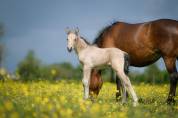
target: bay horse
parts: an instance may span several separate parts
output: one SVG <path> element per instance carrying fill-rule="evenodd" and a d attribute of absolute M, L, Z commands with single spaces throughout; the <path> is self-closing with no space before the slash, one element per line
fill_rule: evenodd
<path fill-rule="evenodd" d="M 89 97 L 89 89 L 91 73 L 94 68 L 103 66 L 108 65 L 109 65 L 113 68 L 112 69 L 116 71 L 117 77 L 118 75 L 120 79 L 123 87 L 124 93 L 122 98 L 122 102 L 125 103 L 126 101 L 126 90 L 130 93 L 133 99 L 133 106 L 136 106 L 138 102 L 138 99 L 136 94 L 132 86 L 129 78 L 125 72 L 127 71 L 128 67 L 124 67 L 127 66 L 128 66 L 129 61 L 128 59 L 129 57 L 127 53 L 117 48 L 99 48 L 94 45 L 89 44 L 83 37 L 80 37 L 78 29 L 72 30 L 67 29 L 69 30 L 66 31 L 67 35 L 67 48 L 70 53 L 74 48 L 79 60 L 83 67 L 83 77 L 82 81 L 84 89 L 84 99 L 88 99 Z"/>
<path fill-rule="evenodd" d="M 94 44 L 101 48 L 109 48 L 113 47 L 118 48 L 128 53 L 130 57 L 130 62 L 131 66 L 138 67 L 143 67 L 153 63 L 157 61 L 158 59 L 163 58 L 166 68 L 169 74 L 170 82 L 170 88 L 169 93 L 167 98 L 167 102 L 168 104 L 173 103 L 175 102 L 174 97 L 175 99 L 176 87 L 177 83 L 178 75 L 176 67 L 176 61 L 178 58 L 178 21 L 169 19 L 159 19 L 153 21 L 141 23 L 133 24 L 122 22 L 116 22 L 104 28 L 103 29 L 99 34 L 95 40 L 93 44 Z M 120 81 L 118 78 L 116 79 L 117 89 L 119 92 L 116 93 L 116 98 L 117 98 L 121 95 L 120 88 Z M 96 79 L 100 79 L 102 78 L 98 78 Z"/>

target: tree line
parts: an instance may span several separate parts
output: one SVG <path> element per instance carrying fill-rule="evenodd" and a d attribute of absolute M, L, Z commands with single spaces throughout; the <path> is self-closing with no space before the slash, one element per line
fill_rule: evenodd
<path fill-rule="evenodd" d="M 16 70 L 16 74 L 18 74 L 22 80 L 53 80 L 68 79 L 81 80 L 82 76 L 82 67 L 83 66 L 79 65 L 75 67 L 70 63 L 68 62 L 58 63 L 47 65 L 42 63 L 40 59 L 37 58 L 34 51 L 29 51 L 25 58 L 19 63 Z M 144 72 L 136 72 L 134 71 L 129 73 L 129 75 L 131 79 L 132 82 L 137 83 L 143 82 L 152 84 L 156 84 L 168 82 L 168 75 L 166 71 L 164 70 L 160 70 L 158 66 L 156 64 L 152 64 L 145 69 Z M 108 67 L 102 70 L 102 77 L 104 80 L 105 81 L 110 81 L 114 82 L 111 75 L 113 75 L 112 74 L 109 67 Z"/>

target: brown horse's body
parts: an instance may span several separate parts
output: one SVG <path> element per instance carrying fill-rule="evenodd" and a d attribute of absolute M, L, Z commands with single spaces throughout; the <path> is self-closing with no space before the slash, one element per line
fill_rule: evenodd
<path fill-rule="evenodd" d="M 130 24 L 122 22 L 117 22 L 103 29 L 99 35 L 96 39 L 94 43 L 98 45 L 98 47 L 105 48 L 112 47 L 116 47 L 126 52 L 130 55 L 130 60 L 131 66 L 140 67 L 146 66 L 155 62 L 161 57 L 162 57 L 165 63 L 168 73 L 169 71 L 170 77 L 170 90 L 168 98 L 168 102 L 170 102 L 174 101 L 175 94 L 178 75 L 176 68 L 176 60 L 178 57 L 178 21 L 166 19 L 163 19 L 159 20 L 136 24 Z M 119 82 L 116 81 L 118 85 Z"/>

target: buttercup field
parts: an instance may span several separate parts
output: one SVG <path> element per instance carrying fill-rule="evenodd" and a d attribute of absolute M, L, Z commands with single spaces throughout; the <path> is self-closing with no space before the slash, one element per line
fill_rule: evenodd
<path fill-rule="evenodd" d="M 178 92 L 177 88 L 178 80 L 178 0 L 74 0 L 0 0 L 0 118 L 178 118 Z"/>
<path fill-rule="evenodd" d="M 5 83 L 0 83 L 0 91 L 4 91 L 0 93 L 0 113 L 2 118 L 10 117 L 11 118 L 25 117 L 26 118 L 34 118 L 38 117 L 47 118 L 51 117 L 55 118 L 64 117 L 71 118 L 75 117 L 80 118 L 94 118 L 92 117 L 99 118 L 125 118 L 129 117 L 136 118 L 141 118 L 143 117 L 148 118 L 153 117 L 157 118 L 162 117 L 178 117 L 178 104 L 171 106 L 167 105 L 165 101 L 166 95 L 167 95 L 168 85 L 164 84 L 165 85 L 151 85 L 142 83 L 138 85 L 134 85 L 135 90 L 137 93 L 139 98 L 141 99 L 139 105 L 133 108 L 131 98 L 129 98 L 129 102 L 127 104 L 123 105 L 115 100 L 115 93 L 116 89 L 115 84 L 107 83 L 109 82 L 104 83 L 103 87 L 99 96 L 94 102 L 88 101 L 83 100 L 82 95 L 83 95 L 81 81 L 70 81 L 62 80 L 58 82 L 41 81 L 37 82 L 31 82 L 25 83 L 9 81 Z M 177 96 L 175 100 L 178 100 Z"/>

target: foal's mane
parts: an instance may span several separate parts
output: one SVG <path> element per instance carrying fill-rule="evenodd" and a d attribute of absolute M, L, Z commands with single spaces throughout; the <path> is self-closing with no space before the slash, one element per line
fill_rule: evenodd
<path fill-rule="evenodd" d="M 86 44 L 91 45 L 86 39 L 87 38 L 81 37 L 80 38 L 84 40 Z"/>
<path fill-rule="evenodd" d="M 97 45 L 101 43 L 104 36 L 107 35 L 107 34 L 112 27 L 118 23 L 120 22 L 115 22 L 110 25 L 106 26 L 98 32 L 98 34 L 93 43 L 93 44 L 97 44 Z"/>

